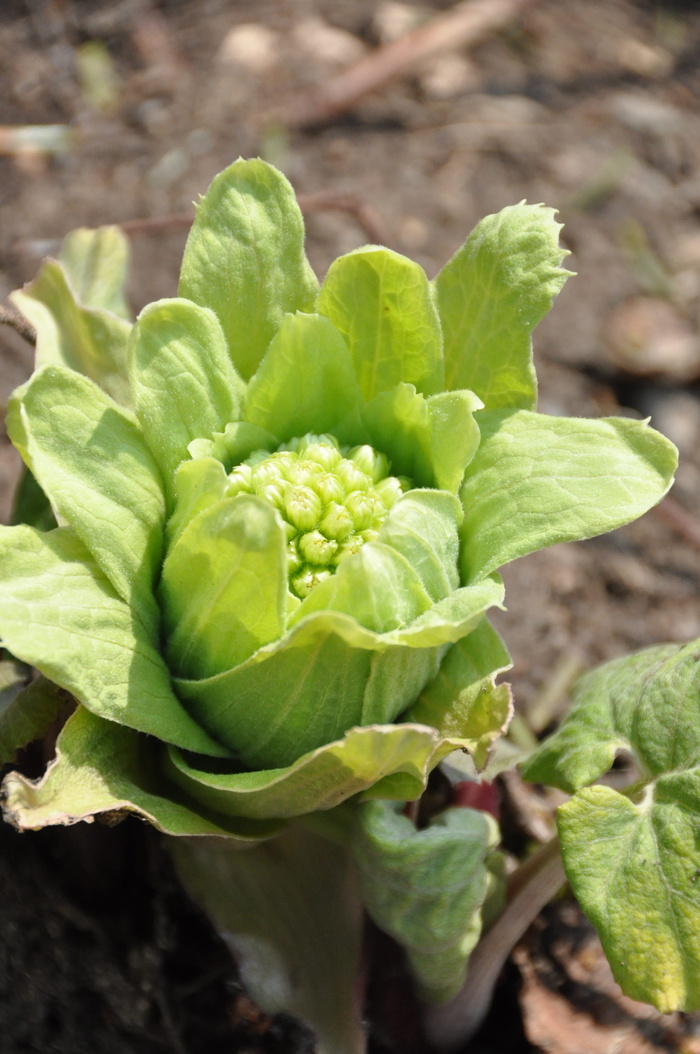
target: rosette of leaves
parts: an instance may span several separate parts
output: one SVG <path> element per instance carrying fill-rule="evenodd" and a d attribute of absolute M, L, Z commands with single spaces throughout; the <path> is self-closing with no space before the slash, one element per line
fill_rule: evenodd
<path fill-rule="evenodd" d="M 675 470 L 675 449 L 642 421 L 564 419 L 536 414 L 530 335 L 566 278 L 552 209 L 520 204 L 484 220 L 432 283 L 417 264 L 388 249 L 369 246 L 335 260 L 320 288 L 304 254 L 302 218 L 287 180 L 263 161 L 239 161 L 217 177 L 200 203 L 183 259 L 179 297 L 148 305 L 130 328 L 119 292 L 124 245 L 112 235 L 79 235 L 16 300 L 38 329 L 39 368 L 8 404 L 9 436 L 50 501 L 59 526 L 44 533 L 24 524 L 0 532 L 0 630 L 5 647 L 79 704 L 59 737 L 56 759 L 38 784 L 14 775 L 6 781 L 7 813 L 22 828 L 72 821 L 116 809 L 132 810 L 173 835 L 224 833 L 243 841 L 270 837 L 291 817 L 330 809 L 357 795 L 404 800 L 419 796 L 431 767 L 456 746 L 471 750 L 480 764 L 509 717 L 508 693 L 492 683 L 509 658 L 484 614 L 504 598 L 498 567 L 544 545 L 598 534 L 636 518 L 662 497 Z M 31 721 L 32 696 L 12 698 L 13 714 L 23 707 L 22 738 L 41 731 L 42 717 Z"/>

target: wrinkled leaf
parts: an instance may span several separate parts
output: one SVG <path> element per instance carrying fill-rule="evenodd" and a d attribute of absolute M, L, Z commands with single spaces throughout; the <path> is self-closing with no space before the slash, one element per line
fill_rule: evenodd
<path fill-rule="evenodd" d="M 60 364 L 85 375 L 103 388 L 116 402 L 126 406 L 131 405 L 126 358 L 127 345 L 131 326 L 123 319 L 108 311 L 82 306 L 75 298 L 62 265 L 55 260 L 47 260 L 36 278 L 22 290 L 11 294 L 12 301 L 34 326 L 37 332 L 36 367 L 51 364 Z"/>
<path fill-rule="evenodd" d="M 566 253 L 559 247 L 558 238 L 561 225 L 554 221 L 555 210 L 538 205 L 531 206 L 521 202 L 483 219 L 437 277 L 434 284 L 444 339 L 446 387 L 450 389 L 468 388 L 474 391 L 490 410 L 502 407 L 535 408 L 537 390 L 531 350 L 531 332 L 548 310 L 570 273 L 559 266 Z"/>
<path fill-rule="evenodd" d="M 356 250 L 333 261 L 319 295 L 318 310 L 328 316 L 347 341 L 363 396 L 367 400 L 401 382 L 414 384 L 419 392 L 429 396 L 443 390 L 442 338 L 440 324 L 427 277 L 418 264 L 391 250 L 379 247 L 370 247 Z"/>
<path fill-rule="evenodd" d="M 352 843 L 353 854 L 359 867 L 362 899 L 372 920 L 404 948 L 423 995 L 430 1001 L 443 1002 L 454 996 L 464 983 L 469 956 L 480 936 L 482 924 L 481 909 L 493 885 L 487 861 L 499 839 L 497 825 L 491 816 L 483 811 L 461 808 L 449 809 L 434 818 L 427 828 L 419 831 L 402 812 L 403 805 L 371 800 L 361 805 Z"/>
<path fill-rule="evenodd" d="M 700 692 L 700 640 L 684 645 L 659 645 L 607 663 L 583 677 L 578 683 L 572 708 L 555 734 L 546 739 L 526 766 L 526 777 L 574 792 L 593 782 L 610 768 L 618 751 L 631 751 L 645 780 L 670 772 L 691 768 L 700 756 Z"/>
<path fill-rule="evenodd" d="M 467 468 L 461 495 L 465 515 L 462 528 L 462 576 L 470 582 L 521 556 L 557 542 L 589 538 L 628 523 L 657 503 L 669 488 L 678 459 L 675 446 L 644 423 L 624 418 L 593 419 L 559 418 L 519 411 L 482 411 L 477 416 L 483 439 L 476 456 Z"/>
<path fill-rule="evenodd" d="M 163 749 L 161 744 L 126 727 L 102 719 L 80 706 L 66 723 L 58 738 L 56 757 L 40 780 L 34 781 L 13 772 L 3 782 L 5 818 L 20 830 L 34 830 L 57 824 L 69 825 L 103 815 L 113 817 L 121 813 L 134 813 L 166 833 L 176 835 L 223 835 L 230 841 L 243 845 L 272 836 L 281 829 L 279 823 L 216 815 L 181 794 L 160 772 L 159 762 Z"/>
<path fill-rule="evenodd" d="M 368 725 L 350 729 L 342 738 L 304 754 L 287 767 L 231 773 L 211 772 L 206 768 L 206 758 L 200 761 L 175 749 L 169 751 L 170 763 L 166 772 L 187 794 L 216 812 L 253 818 L 283 819 L 331 809 L 361 792 L 367 797 L 395 798 L 403 801 L 420 797 L 430 771 L 451 751 L 463 744 L 457 739 L 443 739 L 434 729 L 418 724 L 387 725 Z"/>
<path fill-rule="evenodd" d="M 254 374 L 285 312 L 313 310 L 318 284 L 305 256 L 303 220 L 291 186 L 281 173 L 258 159 L 238 161 L 216 176 L 198 207 L 183 258 L 179 289 L 180 295 L 214 311 L 222 325 L 234 365 L 246 382 Z"/>
<path fill-rule="evenodd" d="M 495 675 L 508 669 L 512 665 L 508 651 L 497 633 L 484 618 L 471 633 L 453 645 L 443 660 L 436 678 L 423 692 L 408 714 L 408 719 L 435 727 L 445 736 L 456 736 L 469 740 L 468 748 L 478 769 L 482 769 L 487 762 L 490 750 L 496 740 L 506 729 L 512 715 L 512 701 L 508 684 L 495 685 Z"/>
<path fill-rule="evenodd" d="M 564 864 L 572 889 L 598 931 L 617 980 L 630 997 L 650 1002 L 663 1012 L 700 1009 L 700 764 L 700 640 L 687 645 L 662 645 L 606 664 L 581 679 L 571 711 L 560 728 L 525 765 L 525 777 L 577 791 L 557 813 Z M 631 751 L 642 780 L 623 794 L 605 786 L 585 786 L 609 769 L 618 750 Z"/>

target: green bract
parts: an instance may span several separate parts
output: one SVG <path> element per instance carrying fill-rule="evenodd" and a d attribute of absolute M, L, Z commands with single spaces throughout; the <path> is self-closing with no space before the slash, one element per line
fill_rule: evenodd
<path fill-rule="evenodd" d="M 552 209 L 522 204 L 485 219 L 432 284 L 418 265 L 385 248 L 367 247 L 335 260 L 320 291 L 304 254 L 302 218 L 287 180 L 258 160 L 237 162 L 217 177 L 201 202 L 186 248 L 178 297 L 148 305 L 131 329 L 123 317 L 124 242 L 112 232 L 79 232 L 17 300 L 39 331 L 40 365 L 8 406 L 9 435 L 48 497 L 60 526 L 44 534 L 24 524 L 1 531 L 0 628 L 5 646 L 80 703 L 59 740 L 57 759 L 38 786 L 12 775 L 6 785 L 9 813 L 20 827 L 65 822 L 120 807 L 139 812 L 170 833 L 227 833 L 242 839 L 269 837 L 290 816 L 332 808 L 355 794 L 402 799 L 418 796 L 432 767 L 455 746 L 472 750 L 480 764 L 508 718 L 508 695 L 492 685 L 508 654 L 483 616 L 504 598 L 498 567 L 539 547 L 610 530 L 640 515 L 666 492 L 676 463 L 673 446 L 642 422 L 571 420 L 537 415 L 529 336 L 567 277 Z"/>

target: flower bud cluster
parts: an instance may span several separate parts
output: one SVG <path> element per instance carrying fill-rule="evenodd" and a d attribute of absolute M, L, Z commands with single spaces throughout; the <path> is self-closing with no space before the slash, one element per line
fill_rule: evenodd
<path fill-rule="evenodd" d="M 227 494 L 250 493 L 270 501 L 279 512 L 285 525 L 290 589 L 299 599 L 307 596 L 318 583 L 333 574 L 341 561 L 356 552 L 365 542 L 376 538 L 379 528 L 396 500 L 410 485 L 409 481 L 388 475 L 389 463 L 385 456 L 366 444 L 344 451 L 333 436 L 308 434 L 284 444 L 277 452 L 257 451 L 230 473 Z"/>

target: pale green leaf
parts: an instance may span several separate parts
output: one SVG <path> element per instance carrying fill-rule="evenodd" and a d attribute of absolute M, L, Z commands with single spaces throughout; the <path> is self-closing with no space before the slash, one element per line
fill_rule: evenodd
<path fill-rule="evenodd" d="M 412 647 L 421 647 L 454 642 L 460 640 L 472 631 L 478 624 L 482 614 L 492 606 L 501 607 L 504 594 L 503 582 L 498 575 L 493 575 L 482 581 L 466 587 L 461 587 L 435 604 L 421 615 L 409 626 L 397 632 L 401 640 Z"/>
<path fill-rule="evenodd" d="M 318 584 L 294 613 L 291 620 L 293 624 L 315 612 L 330 611 L 340 612 L 350 615 L 363 627 L 379 634 L 407 626 L 431 606 L 431 599 L 419 575 L 406 558 L 389 546 L 379 541 L 365 543 L 357 553 L 341 562 L 336 573 Z"/>
<path fill-rule="evenodd" d="M 406 715 L 408 720 L 431 725 L 447 736 L 462 739 L 464 748 L 469 750 L 478 769 L 482 769 L 486 763 L 493 744 L 504 732 L 512 715 L 511 693 L 507 684 L 495 685 L 496 674 L 511 668 L 510 656 L 498 634 L 484 618 L 473 631 L 452 646 L 443 660 L 436 678 L 429 684 Z"/>
<path fill-rule="evenodd" d="M 130 249 L 128 239 L 118 226 L 104 226 L 96 229 L 79 228 L 68 234 L 62 242 L 59 257 L 77 302 L 82 306 L 111 312 L 121 318 L 130 320 L 130 313 L 125 298 L 125 287 L 130 261 Z"/>
<path fill-rule="evenodd" d="M 169 673 L 154 644 L 155 626 L 146 627 L 131 609 L 120 599 L 84 547 L 70 530 L 62 527 L 44 536 L 29 526 L 0 528 L 0 639 L 15 656 L 33 666 L 98 715 L 192 750 L 223 757 L 229 753 L 196 724 L 172 692 Z"/>
<path fill-rule="evenodd" d="M 166 652 L 171 670 L 179 676 L 205 678 L 217 675 L 241 663 L 260 647 L 278 639 L 284 631 L 286 613 L 287 579 L 286 541 L 281 521 L 273 506 L 253 495 L 239 495 L 216 502 L 197 515 L 182 531 L 165 559 L 159 590 L 167 641 Z"/>
<path fill-rule="evenodd" d="M 428 398 L 427 402 L 434 484 L 439 488 L 457 492 L 462 482 L 466 467 L 475 455 L 481 439 L 480 430 L 473 412 L 483 408 L 483 402 L 470 390 L 458 390 L 436 394 Z"/>
<path fill-rule="evenodd" d="M 3 784 L 5 818 L 20 830 L 35 830 L 51 825 L 69 825 L 101 816 L 111 820 L 120 814 L 136 814 L 168 835 L 226 835 L 227 843 L 243 846 L 278 833 L 281 823 L 218 815 L 182 793 L 165 779 L 160 770 L 163 745 L 128 728 L 96 716 L 83 707 L 79 707 L 66 723 L 58 739 L 55 758 L 40 781 L 32 781 L 16 772 L 8 775 Z"/>
<path fill-rule="evenodd" d="M 344 849 L 296 824 L 274 840 L 241 852 L 222 839 L 179 839 L 169 844 L 181 880 L 190 896 L 207 913 L 234 955 L 244 984 L 257 1005 L 270 1014 L 287 1013 L 302 1019 L 316 1034 L 316 1054 L 364 1054 L 366 1046 L 360 1004 L 355 995 L 360 966 L 362 914 L 354 872 Z"/>
<path fill-rule="evenodd" d="M 133 604 L 137 611 L 150 621 L 156 618 L 152 593 L 154 577 L 160 560 L 165 509 L 160 472 L 134 419 L 90 380 L 62 366 L 48 366 L 34 373 L 26 385 L 14 392 L 8 405 L 7 426 L 9 435 L 50 500 L 56 512 L 72 526 L 121 597 Z"/>
<path fill-rule="evenodd" d="M 427 828 L 419 831 L 402 812 L 402 804 L 371 800 L 361 805 L 352 843 L 353 853 L 359 868 L 362 899 L 371 918 L 383 930 L 391 935 L 404 949 L 424 997 L 435 1002 L 443 1002 L 453 997 L 463 985 L 470 954 L 479 939 L 482 927 L 481 910 L 493 884 L 488 864 L 499 837 L 496 823 L 487 812 L 463 808 L 448 809 L 433 819 Z"/>
<path fill-rule="evenodd" d="M 298 313 L 285 316 L 248 388 L 245 415 L 247 421 L 278 436 L 283 441 L 309 433 L 321 434 L 333 431 L 334 426 L 361 403 L 361 396 L 347 347 L 342 337 L 325 316 Z"/>
<path fill-rule="evenodd" d="M 477 417 L 483 439 L 476 455 L 467 469 L 461 495 L 465 516 L 462 526 L 462 574 L 470 582 L 521 556 L 557 542 L 588 538 L 614 529 L 639 517 L 661 499 L 671 484 L 678 456 L 674 445 L 644 423 L 626 418 L 588 419 L 551 417 L 522 411 L 479 412 Z"/>
<path fill-rule="evenodd" d="M 282 174 L 260 159 L 238 161 L 216 176 L 200 204 L 185 248 L 178 294 L 214 311 L 222 325 L 234 364 L 245 382 L 254 374 L 286 312 L 313 310 L 318 284 L 305 256 L 303 220 L 291 186 Z"/>
<path fill-rule="evenodd" d="M 260 652 L 250 660 L 217 677 L 201 680 L 175 679 L 176 690 L 195 718 L 219 740 L 229 746 L 246 765 L 254 769 L 266 769 L 290 764 L 303 753 L 341 737 L 348 728 L 360 723 L 365 687 L 369 677 L 373 652 L 350 647 L 336 635 L 326 632 L 307 645 L 282 648 L 277 644 L 271 654 Z"/>
<path fill-rule="evenodd" d="M 102 387 L 117 402 L 126 406 L 132 405 L 127 370 L 127 345 L 131 328 L 130 324 L 110 312 L 89 307 L 83 307 L 75 298 L 62 265 L 58 261 L 48 260 L 43 265 L 37 277 L 22 290 L 12 294 L 11 298 L 16 307 L 28 318 L 37 330 L 36 367 L 49 364 L 60 364 L 85 375 Z"/>
<path fill-rule="evenodd" d="M 188 446 L 192 441 L 222 430 L 239 417 L 245 390 L 230 360 L 224 335 L 216 316 L 210 311 L 183 299 L 169 299 L 148 305 L 140 315 L 132 332 L 130 348 L 130 373 L 135 409 L 147 441 L 162 470 L 165 482 L 170 491 L 173 473 L 179 464 L 188 457 Z"/>
<path fill-rule="evenodd" d="M 564 864 L 575 895 L 598 931 L 617 980 L 629 996 L 649 1002 L 664 1012 L 700 1010 L 700 847 L 697 834 L 700 816 L 700 640 L 686 645 L 662 645 L 608 663 L 584 677 L 576 690 L 573 707 L 561 727 L 525 765 L 526 778 L 555 784 L 577 792 L 557 813 Z M 608 769 L 620 749 L 631 753 L 642 780 L 624 793 L 603 786 L 585 787 Z"/>
<path fill-rule="evenodd" d="M 561 225 L 554 221 L 555 209 L 521 203 L 484 218 L 436 278 L 434 286 L 443 331 L 446 389 L 472 389 L 490 410 L 501 407 L 535 408 L 537 387 L 531 352 L 531 331 L 547 312 L 570 273 L 560 267 L 565 251 L 560 248 L 558 238 Z"/>
<path fill-rule="evenodd" d="M 363 408 L 350 415 L 335 432 L 341 441 L 353 444 L 369 442 L 389 458 L 393 474 L 406 476 L 418 487 L 435 487 L 457 492 L 462 481 L 465 469 L 477 450 L 480 439 L 479 427 L 473 413 L 483 405 L 472 392 L 451 392 L 425 398 L 413 385 L 401 383 L 390 390 L 379 394 Z"/>
<path fill-rule="evenodd" d="M 402 801 L 419 797 L 424 789 L 430 771 L 460 743 L 444 738 L 434 729 L 415 723 L 365 726 L 352 728 L 340 739 L 300 756 L 287 767 L 229 774 L 207 771 L 204 763 L 198 766 L 176 749 L 169 750 L 170 764 L 168 774 L 187 793 L 215 812 L 244 817 L 267 819 L 284 819 L 332 809 L 357 794 L 363 793 L 367 797 L 392 797 Z"/>
<path fill-rule="evenodd" d="M 419 577 L 424 588 L 434 602 L 441 600 L 459 587 L 457 564 L 459 545 L 458 529 L 462 514 L 460 503 L 452 494 L 444 491 L 415 489 L 408 492 L 396 502 L 380 529 L 378 541 L 391 547 L 404 557 Z"/>
<path fill-rule="evenodd" d="M 487 608 L 501 601 L 503 594 L 502 584 L 492 579 L 458 592 L 435 605 L 408 627 L 380 635 L 363 627 L 351 615 L 323 610 L 304 619 L 280 640 L 262 648 L 243 664 L 224 674 L 201 681 L 175 679 L 176 690 L 192 714 L 219 740 L 227 744 L 251 768 L 267 768 L 289 764 L 302 753 L 340 738 L 351 726 L 394 719 L 415 701 L 426 684 L 435 677 L 444 646 L 473 631 Z"/>
<path fill-rule="evenodd" d="M 401 382 L 414 384 L 419 392 L 429 396 L 443 390 L 442 338 L 439 319 L 427 277 L 419 264 L 387 248 L 367 247 L 350 253 L 334 261 L 329 270 L 319 295 L 318 310 L 328 316 L 347 341 L 363 396 L 367 400 Z"/>
<path fill-rule="evenodd" d="M 166 525 L 166 550 L 171 549 L 183 531 L 198 514 L 226 497 L 226 491 L 229 484 L 225 469 L 221 461 L 212 457 L 200 457 L 192 460 L 182 462 L 175 473 L 173 489 L 175 497 L 173 512 Z"/>
<path fill-rule="evenodd" d="M 364 687 L 361 714 L 356 723 L 361 726 L 373 724 L 386 724 L 399 719 L 411 702 L 419 697 L 425 686 L 433 680 L 437 673 L 446 647 L 440 644 L 430 647 L 389 647 L 372 655 L 369 676 Z"/>

